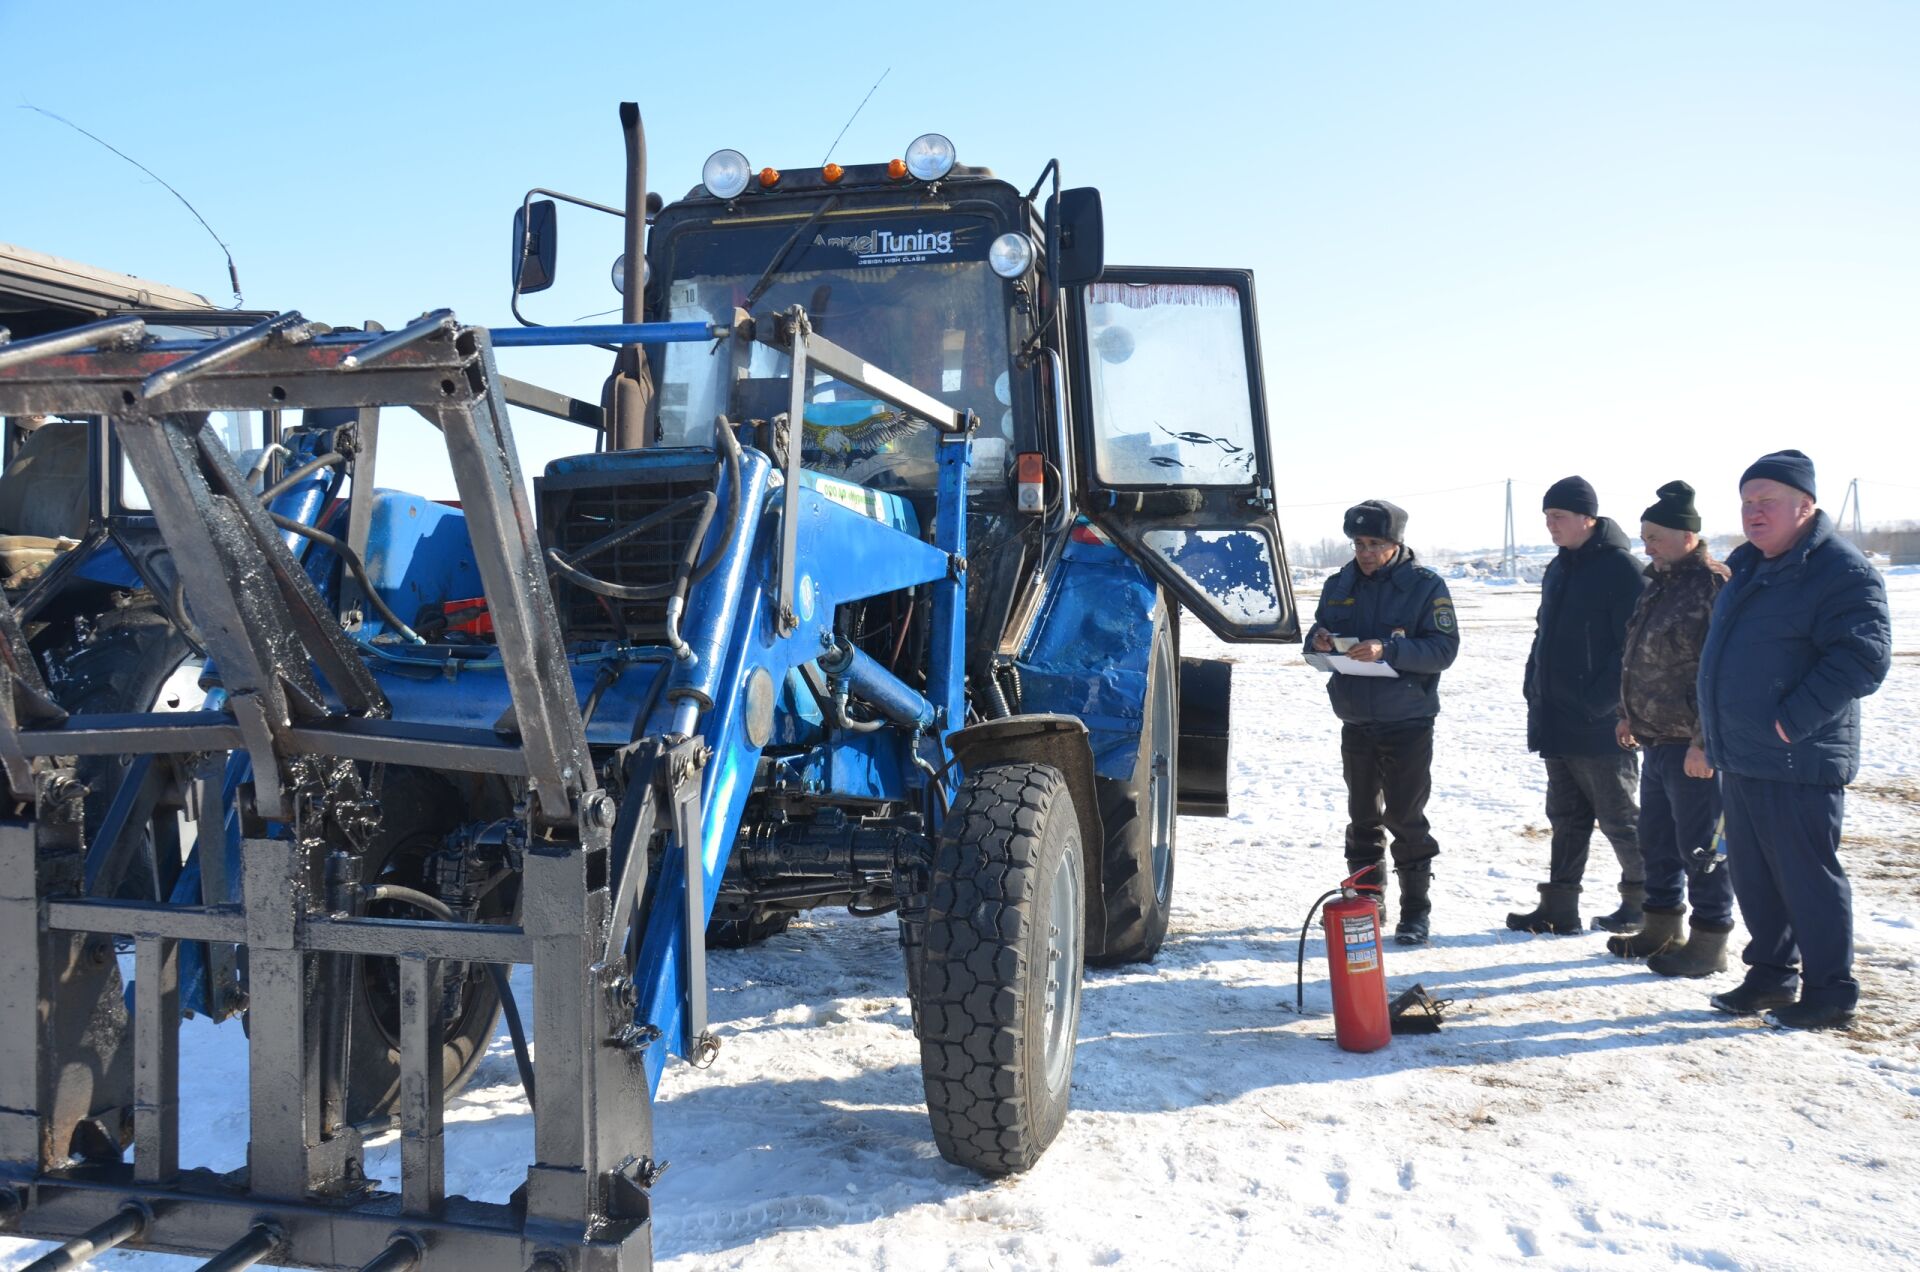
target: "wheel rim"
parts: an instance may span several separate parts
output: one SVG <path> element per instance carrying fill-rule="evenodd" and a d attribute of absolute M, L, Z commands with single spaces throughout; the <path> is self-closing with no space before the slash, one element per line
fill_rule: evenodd
<path fill-rule="evenodd" d="M 1164 906 L 1169 897 L 1172 879 L 1174 844 L 1174 823 L 1177 812 L 1174 790 L 1175 729 L 1173 693 L 1173 673 L 1169 648 L 1163 643 L 1156 646 L 1157 673 L 1152 706 L 1153 713 L 1149 789 L 1149 824 L 1152 829 L 1152 866 L 1156 899 Z"/>
<path fill-rule="evenodd" d="M 1080 980 L 1079 969 L 1074 966 L 1074 936 L 1082 913 L 1081 884 L 1077 846 L 1070 843 L 1059 859 L 1052 878 L 1048 923 L 1044 1043 L 1044 1069 L 1049 1092 L 1060 1089 L 1072 1064 L 1074 1008 Z"/>

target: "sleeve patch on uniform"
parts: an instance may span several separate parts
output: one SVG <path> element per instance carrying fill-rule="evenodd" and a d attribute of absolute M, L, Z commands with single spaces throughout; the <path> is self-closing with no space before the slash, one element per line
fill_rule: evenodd
<path fill-rule="evenodd" d="M 1454 608 L 1449 598 L 1439 598 L 1434 602 L 1434 622 L 1437 629 L 1444 634 L 1454 634 L 1457 626 Z"/>

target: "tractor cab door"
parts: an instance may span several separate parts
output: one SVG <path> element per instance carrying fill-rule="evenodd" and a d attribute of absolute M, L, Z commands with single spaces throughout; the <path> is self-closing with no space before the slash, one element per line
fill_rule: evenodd
<path fill-rule="evenodd" d="M 1297 641 L 1300 631 L 1278 520 L 1251 272 L 1241 270 L 1107 268 L 1099 280 L 1076 290 L 1074 334 L 1076 499 L 1079 509 L 1219 636 L 1230 641 Z"/>

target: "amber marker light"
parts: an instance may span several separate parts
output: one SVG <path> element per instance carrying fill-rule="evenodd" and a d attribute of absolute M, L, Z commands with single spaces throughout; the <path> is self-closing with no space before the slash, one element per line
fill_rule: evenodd
<path fill-rule="evenodd" d="M 908 169 L 904 160 L 900 158 L 893 158 L 888 165 L 888 174 L 890 179 L 897 180 L 904 179 L 908 173 Z"/>
<path fill-rule="evenodd" d="M 829 184 L 839 183 L 844 175 L 844 169 L 838 164 L 829 162 L 823 167 L 822 172 L 823 179 Z"/>
<path fill-rule="evenodd" d="M 779 182 L 781 174 L 775 169 L 770 166 L 762 169 L 758 175 L 758 181 L 763 188 L 771 188 Z"/>

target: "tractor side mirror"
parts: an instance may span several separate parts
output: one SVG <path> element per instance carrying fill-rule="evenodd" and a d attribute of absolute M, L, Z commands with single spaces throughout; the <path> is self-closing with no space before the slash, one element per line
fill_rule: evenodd
<path fill-rule="evenodd" d="M 1104 238 L 1101 196 L 1097 188 L 1066 189 L 1048 200 L 1046 215 L 1049 228 L 1057 230 L 1058 258 L 1056 265 L 1058 284 L 1064 287 L 1091 283 L 1099 280 L 1104 268 Z"/>
<path fill-rule="evenodd" d="M 549 288 L 554 283 L 557 254 L 557 227 L 556 204 L 551 200 L 540 200 L 525 205 L 515 213 L 513 227 L 513 277 L 516 294 L 528 294 Z"/>

